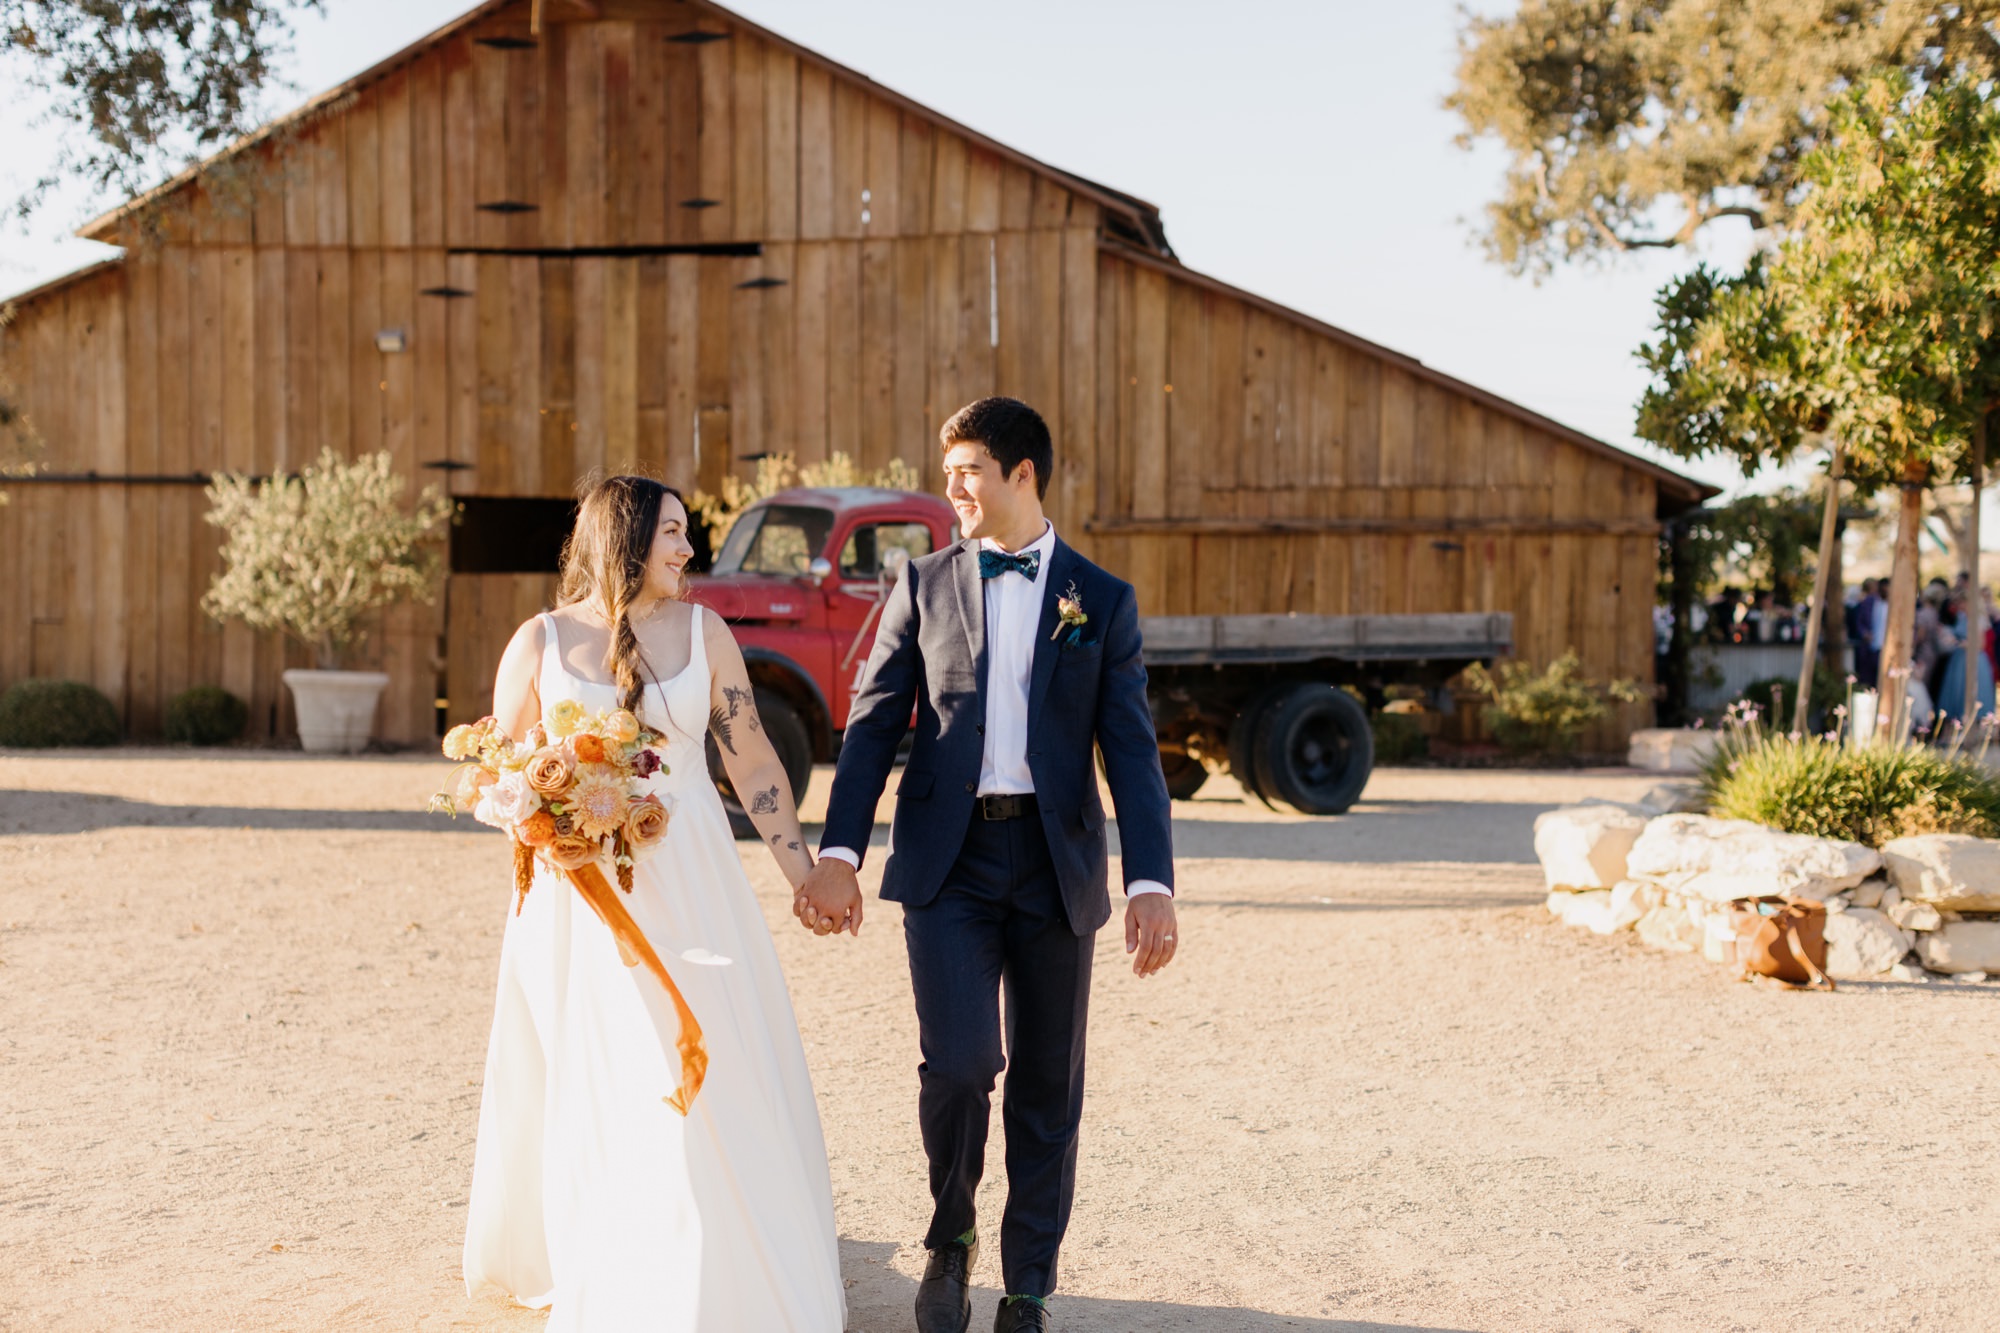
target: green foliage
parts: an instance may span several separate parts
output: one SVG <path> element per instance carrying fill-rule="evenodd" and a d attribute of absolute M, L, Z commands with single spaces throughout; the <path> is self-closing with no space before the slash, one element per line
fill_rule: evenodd
<path fill-rule="evenodd" d="M 1825 106 L 1847 86 L 1881 70 L 1903 70 L 1928 83 L 1951 71 L 1991 78 L 2000 64 L 1988 27 L 2000 14 L 1996 0 L 1524 0 L 1506 16 L 1466 18 L 1455 89 L 1446 100 L 1466 125 L 1460 142 L 1494 138 L 1511 157 L 1500 198 L 1488 206 L 1483 238 L 1492 256 L 1517 271 L 1545 273 L 1560 261 L 1595 259 L 1636 249 L 1684 246 L 1713 219 L 1741 215 L 1755 226 L 1786 225 L 1799 192 L 1801 157 L 1829 137 Z"/>
<path fill-rule="evenodd" d="M 1520 753 L 1566 753 L 1573 750 L 1582 732 L 1607 714 L 1610 702 L 1640 702 L 1646 697 L 1635 682 L 1622 679 L 1600 684 L 1587 678 L 1573 649 L 1542 668 L 1518 659 L 1502 660 L 1491 670 L 1477 662 L 1461 675 L 1468 688 L 1488 698 L 1482 714 L 1502 747 Z"/>
<path fill-rule="evenodd" d="M 290 10 L 321 8 L 315 0 L 0 0 L 0 50 L 19 83 L 51 100 L 54 119 L 71 127 L 56 164 L 57 173 L 79 177 L 97 189 L 136 196 L 193 154 L 228 142 L 257 127 L 257 95 L 273 74 L 273 59 L 285 53 Z M 25 213 L 56 180 L 54 175 L 37 183 L 16 206 Z"/>
<path fill-rule="evenodd" d="M 1685 541 L 1698 595 L 1708 598 L 1726 585 L 1748 583 L 1778 591 L 1781 601 L 1809 583 L 1815 571 L 1821 514 L 1821 503 L 1799 489 L 1783 488 L 1769 493 L 1745 495 L 1714 508 L 1700 510 L 1688 517 Z"/>
<path fill-rule="evenodd" d="M 1746 705 L 1754 707 L 1760 716 L 1774 726 L 1789 727 L 1798 690 L 1798 681 L 1795 676 L 1763 678 L 1748 685 L 1729 706 L 1734 710 Z M 1849 689 L 1846 679 L 1828 670 L 1821 669 L 1814 672 L 1808 708 L 1809 721 L 1824 730 L 1846 704 Z"/>
<path fill-rule="evenodd" d="M 208 488 L 208 523 L 224 529 L 223 568 L 202 600 L 203 609 L 218 621 L 236 617 L 256 629 L 279 629 L 313 650 L 320 669 L 338 669 L 342 655 L 361 641 L 368 618 L 387 605 L 411 597 L 427 601 L 435 595 L 439 562 L 434 546 L 439 526 L 452 514 L 452 502 L 426 486 L 412 512 L 402 506 L 406 481 L 394 473 L 392 457 L 386 450 L 347 463 L 328 448 L 297 477 L 276 477 L 261 486 L 244 476 L 218 476 Z"/>
<path fill-rule="evenodd" d="M 226 744 L 240 738 L 247 727 L 249 716 L 245 702 L 227 690 L 212 686 L 197 686 L 177 695 L 167 705 L 164 722 L 164 738 L 170 742 L 207 746 Z"/>
<path fill-rule="evenodd" d="M 1976 758 L 1918 744 L 1857 746 L 1813 736 L 1796 739 L 1750 727 L 1731 730 L 1702 769 L 1701 782 L 1711 815 L 1743 819 L 1791 832 L 1846 839 L 1877 847 L 1896 837 L 1933 832 L 1964 833 L 1982 837 L 2000 836 L 2000 780 Z"/>
<path fill-rule="evenodd" d="M 99 747 L 116 745 L 123 732 L 117 712 L 107 697 L 87 683 L 32 678 L 18 682 L 0 695 L 0 746 L 39 748 L 72 746 Z"/>
<path fill-rule="evenodd" d="M 1414 714 L 1377 711 L 1370 718 L 1375 760 L 1378 765 L 1397 764 L 1426 757 L 1428 753 L 1428 738 L 1419 716 Z"/>
<path fill-rule="evenodd" d="M 736 520 L 752 505 L 781 491 L 795 487 L 825 488 L 870 486 L 911 492 L 923 487 L 918 470 L 901 459 L 892 459 L 886 466 L 867 473 L 845 452 L 836 451 L 826 460 L 801 467 L 791 453 L 768 455 L 756 461 L 754 478 L 746 481 L 732 474 L 723 477 L 720 496 L 696 489 L 687 502 L 692 517 L 708 526 L 712 549 L 719 551 Z"/>

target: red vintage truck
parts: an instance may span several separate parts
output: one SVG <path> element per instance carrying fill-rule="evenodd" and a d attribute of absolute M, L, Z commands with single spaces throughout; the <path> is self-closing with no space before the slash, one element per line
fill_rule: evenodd
<path fill-rule="evenodd" d="M 1314 815 L 1342 813 L 1359 797 L 1374 762 L 1366 700 L 1379 704 L 1389 684 L 1414 684 L 1435 691 L 1466 665 L 1508 652 L 1513 620 L 1507 612 L 1363 616 L 1277 615 L 1174 616 L 1141 619 L 1152 708 L 1169 790 L 1179 800 L 1193 795 L 1212 771 L 1230 771 L 1249 797 Z M 834 760 L 883 606 L 904 563 L 958 539 L 954 510 L 939 495 L 872 488 L 795 488 L 762 499 L 738 517 L 692 594 L 730 622 L 744 651 L 762 720 L 802 801 L 815 763 Z M 735 803 L 711 738 L 710 764 L 740 836 L 755 836 Z"/>

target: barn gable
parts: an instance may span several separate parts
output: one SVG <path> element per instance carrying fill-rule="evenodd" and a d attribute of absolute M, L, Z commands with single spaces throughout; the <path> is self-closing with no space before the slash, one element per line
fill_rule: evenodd
<path fill-rule="evenodd" d="M 405 474 L 467 496 L 563 496 L 589 470 L 633 467 L 706 489 L 766 451 L 931 465 L 937 423 L 972 396 L 1009 391 L 1041 406 L 1063 450 L 1050 512 L 1084 548 L 1134 578 L 1149 612 L 1514 610 L 1521 652 L 1544 658 L 1573 645 L 1603 673 L 1649 674 L 1651 581 L 1658 519 L 1704 494 L 1695 483 L 1360 338 L 1182 267 L 1152 205 L 1026 157 L 701 0 L 551 0 L 538 25 L 529 0 L 494 0 L 188 174 L 83 229 L 130 246 L 124 259 L 27 294 L 0 347 L 50 445 L 49 470 L 0 521 L 0 570 L 36 589 L 26 623 L 0 625 L 0 681 L 54 673 L 98 680 L 143 735 L 178 688 L 218 682 L 252 699 L 260 730 L 284 731 L 283 644 L 205 620 L 197 603 L 216 558 L 195 482 L 206 472 L 292 469 L 319 451 L 391 450 Z M 429 736 L 435 695 L 476 716 L 499 643 L 549 592 L 544 574 L 454 574 L 444 606 L 397 610 L 374 649 L 396 680 L 382 726 L 392 740 Z"/>

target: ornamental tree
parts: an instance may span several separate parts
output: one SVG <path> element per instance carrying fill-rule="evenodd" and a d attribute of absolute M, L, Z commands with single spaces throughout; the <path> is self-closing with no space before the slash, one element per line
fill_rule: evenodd
<path fill-rule="evenodd" d="M 1495 138 L 1511 157 L 1500 198 L 1488 206 L 1483 238 L 1491 256 L 1519 272 L 1545 273 L 1560 261 L 1600 259 L 1637 249 L 1684 247 L 1708 222 L 1735 215 L 1757 228 L 1790 222 L 1806 156 L 1829 136 L 1825 107 L 1846 87 L 1884 70 L 1901 70 L 1927 82 L 1958 73 L 1989 77 L 2000 71 L 2000 45 L 1989 26 L 2000 17 L 2000 0 L 1522 0 L 1516 12 L 1504 17 L 1468 17 L 1462 32 L 1456 86 L 1445 102 L 1464 119 L 1462 142 Z"/>
<path fill-rule="evenodd" d="M 203 609 L 216 620 L 237 619 L 258 630 L 277 629 L 312 650 L 319 669 L 339 669 L 344 656 L 364 639 L 368 620 L 382 608 L 409 597 L 428 602 L 434 597 L 440 561 L 434 547 L 439 527 L 453 513 L 453 502 L 426 486 L 412 510 L 402 504 L 406 481 L 392 471 L 392 456 L 385 450 L 347 463 L 328 448 L 298 476 L 277 476 L 261 483 L 241 475 L 217 476 L 208 488 L 207 522 L 224 530 L 223 567 L 202 599 Z"/>
<path fill-rule="evenodd" d="M 1987 416 L 2000 401 L 2000 112 L 1990 88 L 1967 76 L 1922 86 L 1901 73 L 1869 78 L 1831 105 L 1823 140 L 1799 162 L 1800 195 L 1786 240 L 1769 263 L 1733 280 L 1681 279 L 1662 293 L 1661 341 L 1640 351 L 1657 378 L 1640 407 L 1640 433 L 1683 455 L 1731 452 L 1749 472 L 1767 462 L 1782 462 L 1821 437 L 1835 443 L 1834 459 L 1865 490 L 1895 485 L 1902 495 L 1884 662 L 1907 663 L 1915 614 L 1917 547 L 1923 490 L 1935 479 L 1979 468 Z M 1904 680 L 1891 675 L 1883 713 L 1896 717 Z"/>

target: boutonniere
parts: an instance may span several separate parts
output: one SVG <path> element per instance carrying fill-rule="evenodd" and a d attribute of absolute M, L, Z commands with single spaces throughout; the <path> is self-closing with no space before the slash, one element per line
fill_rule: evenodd
<path fill-rule="evenodd" d="M 1067 626 L 1072 632 L 1067 641 L 1069 646 L 1077 646 L 1081 641 L 1081 628 L 1089 620 L 1083 609 L 1080 596 L 1073 581 L 1068 586 L 1065 595 L 1059 597 L 1057 607 L 1060 622 L 1051 636 L 1051 641 L 1055 640 Z"/>

